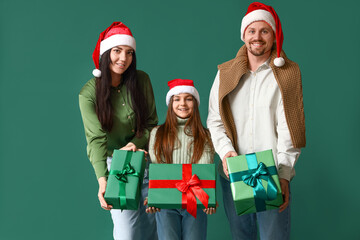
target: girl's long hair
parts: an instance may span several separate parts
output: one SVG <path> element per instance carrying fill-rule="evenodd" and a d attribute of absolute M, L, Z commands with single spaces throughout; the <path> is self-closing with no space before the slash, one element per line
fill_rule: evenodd
<path fill-rule="evenodd" d="M 155 137 L 154 150 L 157 162 L 162 164 L 162 155 L 166 163 L 173 163 L 172 154 L 176 144 L 182 144 L 177 137 L 177 117 L 173 110 L 173 97 L 172 97 L 169 104 L 166 118 L 165 123 L 159 126 Z M 213 151 L 213 146 L 211 140 L 209 131 L 205 128 L 203 126 L 201 122 L 198 106 L 197 100 L 193 97 L 193 110 L 191 115 L 185 125 L 184 131 L 186 135 L 193 137 L 193 141 L 188 145 L 188 149 L 191 149 L 193 153 L 191 157 L 191 164 L 197 163 L 200 159 L 202 155 L 206 145 L 210 146 Z"/>
<path fill-rule="evenodd" d="M 111 74 L 109 66 L 111 63 L 110 55 L 111 49 L 107 50 L 109 51 L 104 52 L 100 60 L 99 65 L 99 69 L 103 75 L 99 78 L 96 78 L 96 113 L 103 129 L 108 132 L 110 132 L 113 126 L 113 118 L 114 110 L 111 103 L 111 82 L 112 84 Z M 136 136 L 140 137 L 143 133 L 146 126 L 146 122 L 148 114 L 148 109 L 144 94 L 142 89 L 140 89 L 139 84 L 137 77 L 136 64 L 136 56 L 134 51 L 132 58 L 132 61 L 129 67 L 123 74 L 120 84 L 125 84 L 127 90 L 131 98 L 131 104 L 136 116 Z"/>

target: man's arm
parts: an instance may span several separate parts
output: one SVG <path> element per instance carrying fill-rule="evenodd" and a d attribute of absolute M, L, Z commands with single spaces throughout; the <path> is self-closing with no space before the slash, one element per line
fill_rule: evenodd
<path fill-rule="evenodd" d="M 230 139 L 227 137 L 223 123 L 220 116 L 219 107 L 219 70 L 216 76 L 210 93 L 209 100 L 209 111 L 207 121 L 207 126 L 209 129 L 215 150 L 219 156 L 223 164 L 224 172 L 228 177 L 226 161 L 226 157 L 237 156 L 237 155 Z"/>
<path fill-rule="evenodd" d="M 284 111 L 282 98 L 279 102 L 277 113 L 277 125 L 278 141 L 277 146 L 278 154 L 277 152 L 278 167 L 278 171 L 284 202 L 280 207 L 280 212 L 286 209 L 289 203 L 289 183 L 291 179 L 291 173 L 299 156 L 301 152 L 301 148 L 294 148 L 292 142 Z"/>

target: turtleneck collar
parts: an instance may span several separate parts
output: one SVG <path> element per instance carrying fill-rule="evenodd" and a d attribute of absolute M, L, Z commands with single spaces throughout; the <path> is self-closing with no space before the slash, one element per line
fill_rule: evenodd
<path fill-rule="evenodd" d="M 189 118 L 184 119 L 177 117 L 177 120 L 178 126 L 185 126 L 185 125 Z"/>

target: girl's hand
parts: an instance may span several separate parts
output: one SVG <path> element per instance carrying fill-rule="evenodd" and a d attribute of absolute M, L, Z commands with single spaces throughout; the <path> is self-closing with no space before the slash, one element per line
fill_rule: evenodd
<path fill-rule="evenodd" d="M 127 145 L 119 149 L 122 150 L 133 151 L 137 151 L 136 145 L 131 142 L 130 141 Z"/>
<path fill-rule="evenodd" d="M 98 180 L 99 186 L 98 197 L 101 207 L 106 210 L 111 210 L 112 208 L 112 206 L 107 204 L 104 198 L 105 191 L 106 189 L 107 181 L 105 177 L 100 177 Z"/>
<path fill-rule="evenodd" d="M 210 215 L 216 213 L 216 210 L 218 206 L 218 202 L 216 202 L 216 207 L 215 208 L 213 207 L 207 208 L 202 210 L 205 212 L 205 213 L 209 215 L 210 213 Z"/>
<path fill-rule="evenodd" d="M 147 212 L 145 213 L 153 213 L 160 212 L 160 209 L 155 207 L 147 207 L 145 211 Z M 148 201 L 146 197 L 144 201 L 144 206 L 147 205 Z"/>
<path fill-rule="evenodd" d="M 147 207 L 145 211 L 147 212 L 145 213 L 153 213 L 160 212 L 160 209 L 159 208 L 151 207 Z"/>

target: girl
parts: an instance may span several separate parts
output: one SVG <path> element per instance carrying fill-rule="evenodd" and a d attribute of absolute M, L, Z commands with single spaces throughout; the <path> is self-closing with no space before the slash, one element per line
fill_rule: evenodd
<path fill-rule="evenodd" d="M 136 43 L 129 28 L 120 22 L 114 22 L 111 26 L 101 33 L 93 54 L 93 58 L 96 68 L 93 72 L 94 78 L 88 81 L 80 92 L 79 97 L 80 108 L 85 130 L 88 157 L 93 166 L 99 185 L 98 197 L 101 207 L 106 210 L 110 210 L 114 226 L 113 233 L 115 239 L 157 239 L 155 218 L 144 213 L 144 208 L 141 203 L 140 209 L 136 211 L 128 210 L 123 211 L 112 209 L 112 206 L 106 203 L 104 197 L 112 156 L 113 149 L 119 149 L 135 151 L 145 148 L 152 127 L 156 126 L 158 121 L 153 92 L 149 77 L 146 73 L 136 69 Z M 142 190 L 142 196 L 147 196 L 148 182 L 147 172 L 146 170 Z"/>
<path fill-rule="evenodd" d="M 195 88 L 192 80 L 176 79 L 168 82 L 170 89 L 166 97 L 166 101 L 168 108 L 166 119 L 164 124 L 153 129 L 150 135 L 149 150 L 150 157 L 153 163 L 182 164 L 206 164 L 213 163 L 214 152 L 211 141 L 209 131 L 202 126 L 198 107 L 200 103 L 200 98 L 198 92 Z M 215 213 L 215 208 L 209 208 L 204 210 L 198 209 L 196 219 L 184 209 L 160 209 L 151 207 L 146 210 L 149 213 L 156 213 L 157 228 L 159 239 L 184 239 L 188 240 L 193 239 L 206 239 L 207 221 L 207 214 Z"/>

